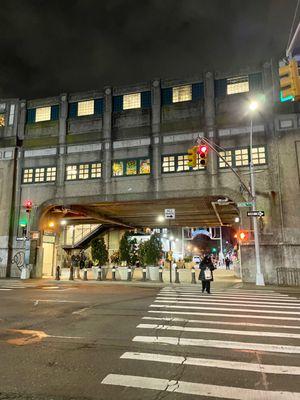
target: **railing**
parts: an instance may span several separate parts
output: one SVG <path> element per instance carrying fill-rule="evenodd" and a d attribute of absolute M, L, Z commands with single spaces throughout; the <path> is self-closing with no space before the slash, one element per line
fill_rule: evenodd
<path fill-rule="evenodd" d="M 277 278 L 277 282 L 279 286 L 300 286 L 300 268 L 289 268 L 279 267 L 281 268 L 276 268 Z"/>

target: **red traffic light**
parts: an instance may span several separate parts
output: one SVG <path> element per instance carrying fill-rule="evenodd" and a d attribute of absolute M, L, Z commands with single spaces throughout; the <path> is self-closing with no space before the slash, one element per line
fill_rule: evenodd
<path fill-rule="evenodd" d="M 205 157 L 207 150 L 207 146 L 203 145 L 202 145 L 198 147 L 197 152 L 197 153 L 201 155 L 201 157 Z"/>
<path fill-rule="evenodd" d="M 32 200 L 26 200 L 24 203 L 24 208 L 25 206 L 26 210 L 31 210 L 31 209 L 33 205 L 33 204 Z"/>

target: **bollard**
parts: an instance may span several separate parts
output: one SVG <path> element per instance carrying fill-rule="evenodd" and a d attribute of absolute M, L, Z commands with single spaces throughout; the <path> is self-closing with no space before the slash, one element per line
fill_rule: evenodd
<path fill-rule="evenodd" d="M 175 268 L 175 283 L 180 283 L 179 276 L 179 272 L 177 266 Z"/>
<path fill-rule="evenodd" d="M 106 280 L 105 266 L 103 269 L 101 266 L 102 276 L 101 274 L 103 282 L 105 280 Z"/>
<path fill-rule="evenodd" d="M 159 281 L 162 282 L 163 282 L 163 270 L 161 265 L 159 268 Z"/>
<path fill-rule="evenodd" d="M 146 270 L 147 272 L 146 268 L 143 268 L 142 271 L 143 275 L 142 280 L 145 281 L 146 281 Z"/>
<path fill-rule="evenodd" d="M 112 270 L 112 280 L 115 281 L 116 279 L 116 269 L 113 265 Z"/>
<path fill-rule="evenodd" d="M 127 281 L 131 281 L 132 277 L 132 274 L 131 267 L 128 267 L 127 272 L 128 270 Z"/>
<path fill-rule="evenodd" d="M 88 280 L 87 275 L 87 268 L 84 268 L 84 275 L 83 280 Z"/>
<path fill-rule="evenodd" d="M 81 279 L 80 273 L 80 269 L 78 265 L 76 268 L 76 279 Z"/>
<path fill-rule="evenodd" d="M 69 280 L 74 280 L 74 273 L 73 266 L 71 266 L 70 269 L 70 273 Z"/>
<path fill-rule="evenodd" d="M 97 281 L 101 281 L 102 279 L 102 275 L 101 277 L 102 273 L 102 270 L 100 265 L 98 268 Z"/>
<path fill-rule="evenodd" d="M 196 284 L 196 276 L 195 269 L 196 268 L 192 267 L 192 279 L 191 283 L 194 284 Z"/>
<path fill-rule="evenodd" d="M 56 269 L 56 273 L 55 280 L 60 280 L 60 276 L 61 274 L 60 270 L 60 266 L 57 266 Z"/>

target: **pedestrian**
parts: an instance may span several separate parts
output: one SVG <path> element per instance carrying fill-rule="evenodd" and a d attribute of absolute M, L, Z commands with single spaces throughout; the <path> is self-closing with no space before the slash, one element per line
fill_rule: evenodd
<path fill-rule="evenodd" d="M 230 265 L 231 261 L 229 257 L 227 256 L 225 259 L 226 270 L 230 270 Z"/>
<path fill-rule="evenodd" d="M 79 260 L 80 269 L 83 269 L 85 266 L 86 257 L 83 252 L 80 254 L 80 262 Z"/>
<path fill-rule="evenodd" d="M 210 294 L 210 284 L 212 280 L 213 282 L 213 271 L 215 268 L 213 264 L 209 255 L 206 255 L 202 260 L 200 264 L 200 269 L 199 278 L 202 282 L 202 293 L 206 290 L 207 293 Z"/>

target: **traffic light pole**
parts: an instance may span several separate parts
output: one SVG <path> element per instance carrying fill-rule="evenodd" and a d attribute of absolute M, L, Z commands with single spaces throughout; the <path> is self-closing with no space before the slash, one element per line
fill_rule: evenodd
<path fill-rule="evenodd" d="M 256 262 L 256 286 L 263 286 L 265 285 L 264 281 L 264 277 L 261 271 L 260 255 L 259 240 L 259 234 L 258 230 L 257 217 L 252 217 L 254 233 L 255 252 Z M 251 117 L 250 134 L 250 161 L 249 165 L 250 173 L 250 184 L 251 188 L 252 206 L 252 211 L 256 211 L 256 202 L 255 179 L 254 175 L 253 156 L 252 152 L 253 144 L 253 120 Z"/>

